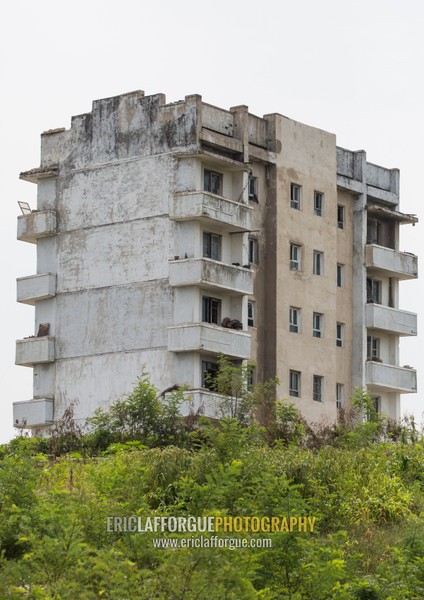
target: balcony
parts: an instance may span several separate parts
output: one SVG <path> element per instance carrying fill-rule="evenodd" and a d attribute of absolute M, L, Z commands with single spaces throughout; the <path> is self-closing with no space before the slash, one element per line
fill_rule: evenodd
<path fill-rule="evenodd" d="M 246 295 L 253 294 L 253 272 L 246 268 L 226 264 L 210 259 L 203 258 L 201 259 L 188 259 L 172 261 L 169 264 L 169 282 L 172 287 L 177 287 L 199 285 L 211 291 L 217 291 L 224 290 L 234 294 Z"/>
<path fill-rule="evenodd" d="M 23 303 L 33 305 L 38 301 L 49 298 L 54 297 L 56 292 L 56 275 L 52 273 L 47 273 L 45 274 L 40 274 L 19 278 L 17 280 L 17 301 Z"/>
<path fill-rule="evenodd" d="M 366 383 L 371 389 L 371 391 L 381 392 L 404 393 L 415 393 L 417 390 L 417 374 L 415 369 L 389 365 L 382 363 L 366 361 Z"/>
<path fill-rule="evenodd" d="M 197 414 L 215 419 L 219 419 L 223 417 L 224 413 L 222 409 L 227 398 L 220 394 L 212 392 L 206 389 L 194 389 L 184 391 L 184 397 L 185 399 L 180 408 L 180 411 L 183 416 L 187 416 Z"/>
<path fill-rule="evenodd" d="M 200 191 L 195 192 L 190 192 L 178 193 L 171 197 L 169 210 L 170 218 L 177 221 L 192 220 L 199 220 L 208 223 L 214 221 L 222 227 L 235 231 L 245 232 L 252 230 L 253 209 L 248 205 L 233 201 L 211 193 Z"/>
<path fill-rule="evenodd" d="M 174 352 L 202 351 L 217 354 L 221 353 L 233 358 L 246 359 L 250 359 L 251 341 L 250 334 L 244 331 L 229 329 L 217 325 L 203 324 L 189 324 L 173 326 L 168 328 L 168 350 Z"/>
<path fill-rule="evenodd" d="M 55 338 L 50 336 L 44 336 L 42 337 L 34 337 L 21 339 L 16 341 L 16 357 L 15 364 L 23 366 L 32 366 L 36 364 L 55 362 Z"/>
<path fill-rule="evenodd" d="M 417 317 L 416 313 L 401 310 L 377 304 L 367 304 L 365 307 L 365 324 L 367 328 L 379 330 L 401 336 L 409 336 L 417 335 Z"/>
<path fill-rule="evenodd" d="M 386 247 L 372 244 L 367 246 L 365 251 L 366 267 L 377 269 L 384 272 L 384 274 L 390 277 L 395 277 L 399 279 L 412 279 L 418 277 L 418 256 L 409 253 L 396 251 Z"/>
<path fill-rule="evenodd" d="M 36 243 L 38 239 L 55 235 L 56 231 L 56 211 L 50 210 L 44 210 L 42 211 L 33 211 L 32 213 L 25 215 L 19 215 L 18 220 L 17 239 L 23 241 L 32 243 Z"/>
<path fill-rule="evenodd" d="M 53 422 L 54 407 L 53 398 L 38 398 L 29 401 L 13 402 L 13 423 L 15 427 L 24 428 L 48 425 Z"/>

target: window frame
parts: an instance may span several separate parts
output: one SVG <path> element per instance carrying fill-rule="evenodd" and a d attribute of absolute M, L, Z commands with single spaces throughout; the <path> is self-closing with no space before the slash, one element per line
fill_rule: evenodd
<path fill-rule="evenodd" d="M 380 361 L 381 359 L 380 351 L 381 347 L 380 338 L 376 337 L 372 335 L 367 335 L 367 360 L 374 361 Z"/>
<path fill-rule="evenodd" d="M 313 337 L 318 338 L 323 338 L 323 313 L 313 312 L 313 326 L 312 331 Z"/>
<path fill-rule="evenodd" d="M 202 323 L 205 323 L 219 325 L 221 322 L 221 315 L 222 303 L 221 299 L 216 298 L 208 296 L 202 296 Z M 216 320 L 212 319 L 216 318 Z"/>
<path fill-rule="evenodd" d="M 313 400 L 319 402 L 323 402 L 324 377 L 320 375 L 315 375 L 314 373 L 313 378 Z"/>
<path fill-rule="evenodd" d="M 337 322 L 336 325 L 336 346 L 339 347 L 343 347 L 344 345 L 344 332 L 345 324 L 341 322 Z"/>
<path fill-rule="evenodd" d="M 213 232 L 203 231 L 202 244 L 202 252 L 203 258 L 207 258 L 218 261 L 221 261 L 222 249 L 222 236 Z"/>
<path fill-rule="evenodd" d="M 344 288 L 345 286 L 345 265 L 341 263 L 337 263 L 336 270 L 336 284 L 338 288 Z"/>
<path fill-rule="evenodd" d="M 298 244 L 294 243 L 290 243 L 290 270 L 295 271 L 301 271 L 302 265 L 302 246 Z M 294 256 L 294 251 L 296 251 L 297 256 L 295 259 Z"/>
<path fill-rule="evenodd" d="M 249 235 L 248 240 L 248 260 L 249 264 L 258 265 L 259 263 L 259 243 L 257 238 Z"/>
<path fill-rule="evenodd" d="M 345 205 L 338 204 L 337 207 L 337 225 L 338 229 L 345 229 Z"/>
<path fill-rule="evenodd" d="M 289 331 L 292 333 L 297 333 L 295 334 L 301 333 L 301 309 L 297 307 L 290 306 L 289 309 Z"/>
<path fill-rule="evenodd" d="M 248 306 L 247 317 L 248 327 L 256 327 L 256 302 L 251 300 L 248 301 Z"/>
<path fill-rule="evenodd" d="M 382 303 L 382 281 L 373 277 L 367 277 L 366 281 L 367 291 L 367 303 L 380 304 Z M 375 291 L 378 293 L 375 295 Z"/>
<path fill-rule="evenodd" d="M 324 252 L 315 250 L 313 252 L 313 274 L 319 276 L 323 276 L 324 274 Z"/>
<path fill-rule="evenodd" d="M 249 201 L 252 201 L 258 203 L 258 177 L 251 175 L 249 175 L 248 180 L 248 197 Z"/>
<path fill-rule="evenodd" d="M 301 398 L 301 373 L 300 371 L 289 369 L 289 395 L 292 397 Z M 292 385 L 295 383 L 297 385 Z"/>
<path fill-rule="evenodd" d="M 203 191 L 217 195 L 222 196 L 223 194 L 223 178 L 225 176 L 221 173 L 204 167 L 203 178 Z M 215 180 L 218 182 L 218 186 L 214 185 Z"/>
<path fill-rule="evenodd" d="M 302 210 L 302 186 L 299 184 L 292 182 L 290 185 L 290 207 L 296 210 Z"/>
<path fill-rule="evenodd" d="M 336 408 L 341 410 L 344 406 L 345 397 L 344 388 L 344 384 L 342 383 L 336 383 Z"/>
<path fill-rule="evenodd" d="M 314 190 L 314 200 L 313 205 L 314 213 L 316 216 L 323 217 L 324 213 L 324 193 L 316 190 Z"/>
<path fill-rule="evenodd" d="M 206 373 L 211 373 L 214 380 L 219 371 L 219 367 L 217 363 L 210 361 L 201 360 L 201 388 L 206 389 L 213 391 L 215 387 L 213 381 L 208 383 L 206 381 Z"/>

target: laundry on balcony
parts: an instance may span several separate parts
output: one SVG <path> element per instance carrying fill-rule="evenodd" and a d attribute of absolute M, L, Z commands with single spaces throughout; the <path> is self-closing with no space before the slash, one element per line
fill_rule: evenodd
<path fill-rule="evenodd" d="M 243 325 L 239 320 L 235 319 L 231 319 L 227 317 L 226 317 L 222 320 L 221 325 L 222 327 L 235 329 L 237 330 L 241 330 L 243 329 Z"/>

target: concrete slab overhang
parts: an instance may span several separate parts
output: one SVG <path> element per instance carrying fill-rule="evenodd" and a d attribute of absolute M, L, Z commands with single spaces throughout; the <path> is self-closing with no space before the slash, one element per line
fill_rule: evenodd
<path fill-rule="evenodd" d="M 37 243 L 37 239 L 48 237 L 56 234 L 56 211 L 50 210 L 44 210 L 40 211 L 34 211 L 30 214 L 18 216 L 17 239 L 21 241 L 25 241 L 31 243 Z"/>
<path fill-rule="evenodd" d="M 176 193 L 170 200 L 169 214 L 170 218 L 177 221 L 196 220 L 209 224 L 214 221 L 219 224 L 222 229 L 231 231 L 244 232 L 252 230 L 253 216 L 253 209 L 249 206 L 211 193 L 200 191 L 188 192 Z"/>
<path fill-rule="evenodd" d="M 53 423 L 54 407 L 54 402 L 52 397 L 43 397 L 41 398 L 37 398 L 27 401 L 13 402 L 13 423 L 15 427 L 21 428 L 25 428 L 41 426 Z"/>
<path fill-rule="evenodd" d="M 223 354 L 231 358 L 249 359 L 251 350 L 251 338 L 250 334 L 244 331 L 230 329 L 216 325 L 201 323 L 197 324 L 185 324 L 168 327 L 168 350 L 174 352 L 189 352 L 198 351 L 209 352 L 217 355 Z"/>
<path fill-rule="evenodd" d="M 169 261 L 169 282 L 172 287 L 177 287 L 198 285 L 213 292 L 225 291 L 235 295 L 246 295 L 253 294 L 253 271 L 243 267 L 225 264 L 208 258 L 200 259 L 186 259 Z"/>
<path fill-rule="evenodd" d="M 418 219 L 415 215 L 411 214 L 402 213 L 380 205 L 370 204 L 366 206 L 366 209 L 371 215 L 387 219 L 391 219 L 397 221 L 401 224 L 414 224 L 418 222 Z"/>
<path fill-rule="evenodd" d="M 417 315 L 414 313 L 385 306 L 378 304 L 367 304 L 365 308 L 365 324 L 367 328 L 378 330 L 401 336 L 410 336 L 417 335 Z"/>
<path fill-rule="evenodd" d="M 17 301 L 23 303 L 33 305 L 38 301 L 49 298 L 54 297 L 56 293 L 56 274 L 52 273 L 47 273 L 43 274 L 38 274 L 17 279 Z"/>
<path fill-rule="evenodd" d="M 55 362 L 55 338 L 50 336 L 26 338 L 16 341 L 16 357 L 15 364 L 23 366 L 32 366 L 36 364 Z"/>
<path fill-rule="evenodd" d="M 226 408 L 229 403 L 231 403 L 231 398 L 211 391 L 204 388 L 198 389 L 191 389 L 184 391 L 184 401 L 180 408 L 181 414 L 184 416 L 195 415 L 200 415 L 215 419 L 220 419 L 227 414 Z"/>
<path fill-rule="evenodd" d="M 372 392 L 413 393 L 417 392 L 417 374 L 414 368 L 395 366 L 372 361 L 366 361 L 366 385 Z"/>
<path fill-rule="evenodd" d="M 413 279 L 418 277 L 418 257 L 410 253 L 397 251 L 392 249 L 374 244 L 368 244 L 365 248 L 365 259 L 366 267 L 381 271 L 386 275 L 390 277 L 395 277 L 399 279 Z"/>

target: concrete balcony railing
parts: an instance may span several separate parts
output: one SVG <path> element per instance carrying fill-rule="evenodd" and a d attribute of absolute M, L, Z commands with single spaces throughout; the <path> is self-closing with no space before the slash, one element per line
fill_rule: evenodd
<path fill-rule="evenodd" d="M 374 390 L 378 390 L 396 393 L 413 393 L 417 391 L 417 374 L 415 369 L 396 366 L 370 361 L 366 361 L 366 384 Z"/>
<path fill-rule="evenodd" d="M 387 332 L 401 336 L 417 335 L 417 317 L 416 313 L 401 310 L 377 304 L 367 304 L 365 307 L 365 324 L 367 328 L 375 329 Z"/>
<path fill-rule="evenodd" d="M 53 423 L 54 407 L 54 403 L 52 398 L 39 398 L 31 400 L 13 403 L 13 423 L 15 427 L 23 428 L 47 425 Z"/>
<path fill-rule="evenodd" d="M 55 358 L 55 338 L 50 336 L 44 336 L 42 337 L 35 337 L 22 339 L 16 341 L 16 357 L 15 364 L 23 366 L 32 366 L 36 364 L 54 362 Z"/>
<path fill-rule="evenodd" d="M 183 416 L 187 416 L 195 414 L 210 417 L 208 418 L 220 419 L 224 416 L 229 416 L 225 409 L 229 399 L 225 396 L 206 389 L 194 389 L 184 391 L 184 401 L 180 407 L 180 411 Z"/>
<path fill-rule="evenodd" d="M 204 258 L 200 259 L 187 259 L 172 261 L 169 264 L 169 283 L 173 287 L 201 285 L 211 290 L 225 290 L 237 294 L 248 295 L 253 293 L 253 272 L 246 268 L 221 263 L 211 259 Z"/>
<path fill-rule="evenodd" d="M 207 222 L 214 221 L 227 228 L 236 231 L 248 231 L 252 230 L 253 209 L 248 205 L 233 201 L 217 195 L 201 191 L 178 193 L 171 197 L 169 210 L 170 218 L 178 221 L 191 220 L 199 220 Z"/>
<path fill-rule="evenodd" d="M 201 324 L 188 324 L 173 326 L 168 328 L 168 350 L 174 352 L 182 352 L 197 351 L 210 352 L 216 354 L 222 353 L 229 357 L 244 359 L 250 359 L 251 343 L 250 335 L 246 332 L 237 330 L 229 329 L 216 325 L 203 323 Z"/>
<path fill-rule="evenodd" d="M 42 211 L 33 211 L 32 213 L 25 215 L 20 215 L 18 218 L 17 239 L 23 241 L 32 243 L 36 243 L 38 239 L 55 235 L 56 231 L 56 211 L 50 210 L 44 210 Z"/>
<path fill-rule="evenodd" d="M 394 277 L 401 279 L 412 279 L 418 277 L 418 256 L 408 253 L 396 251 L 392 249 L 377 245 L 372 244 L 366 246 L 365 253 L 366 267 L 380 270 L 384 272 L 387 276 Z"/>
<path fill-rule="evenodd" d="M 48 273 L 44 274 L 40 274 L 19 278 L 17 280 L 17 301 L 23 303 L 34 305 L 36 301 L 54 297 L 56 293 L 56 275 L 52 273 Z"/>

